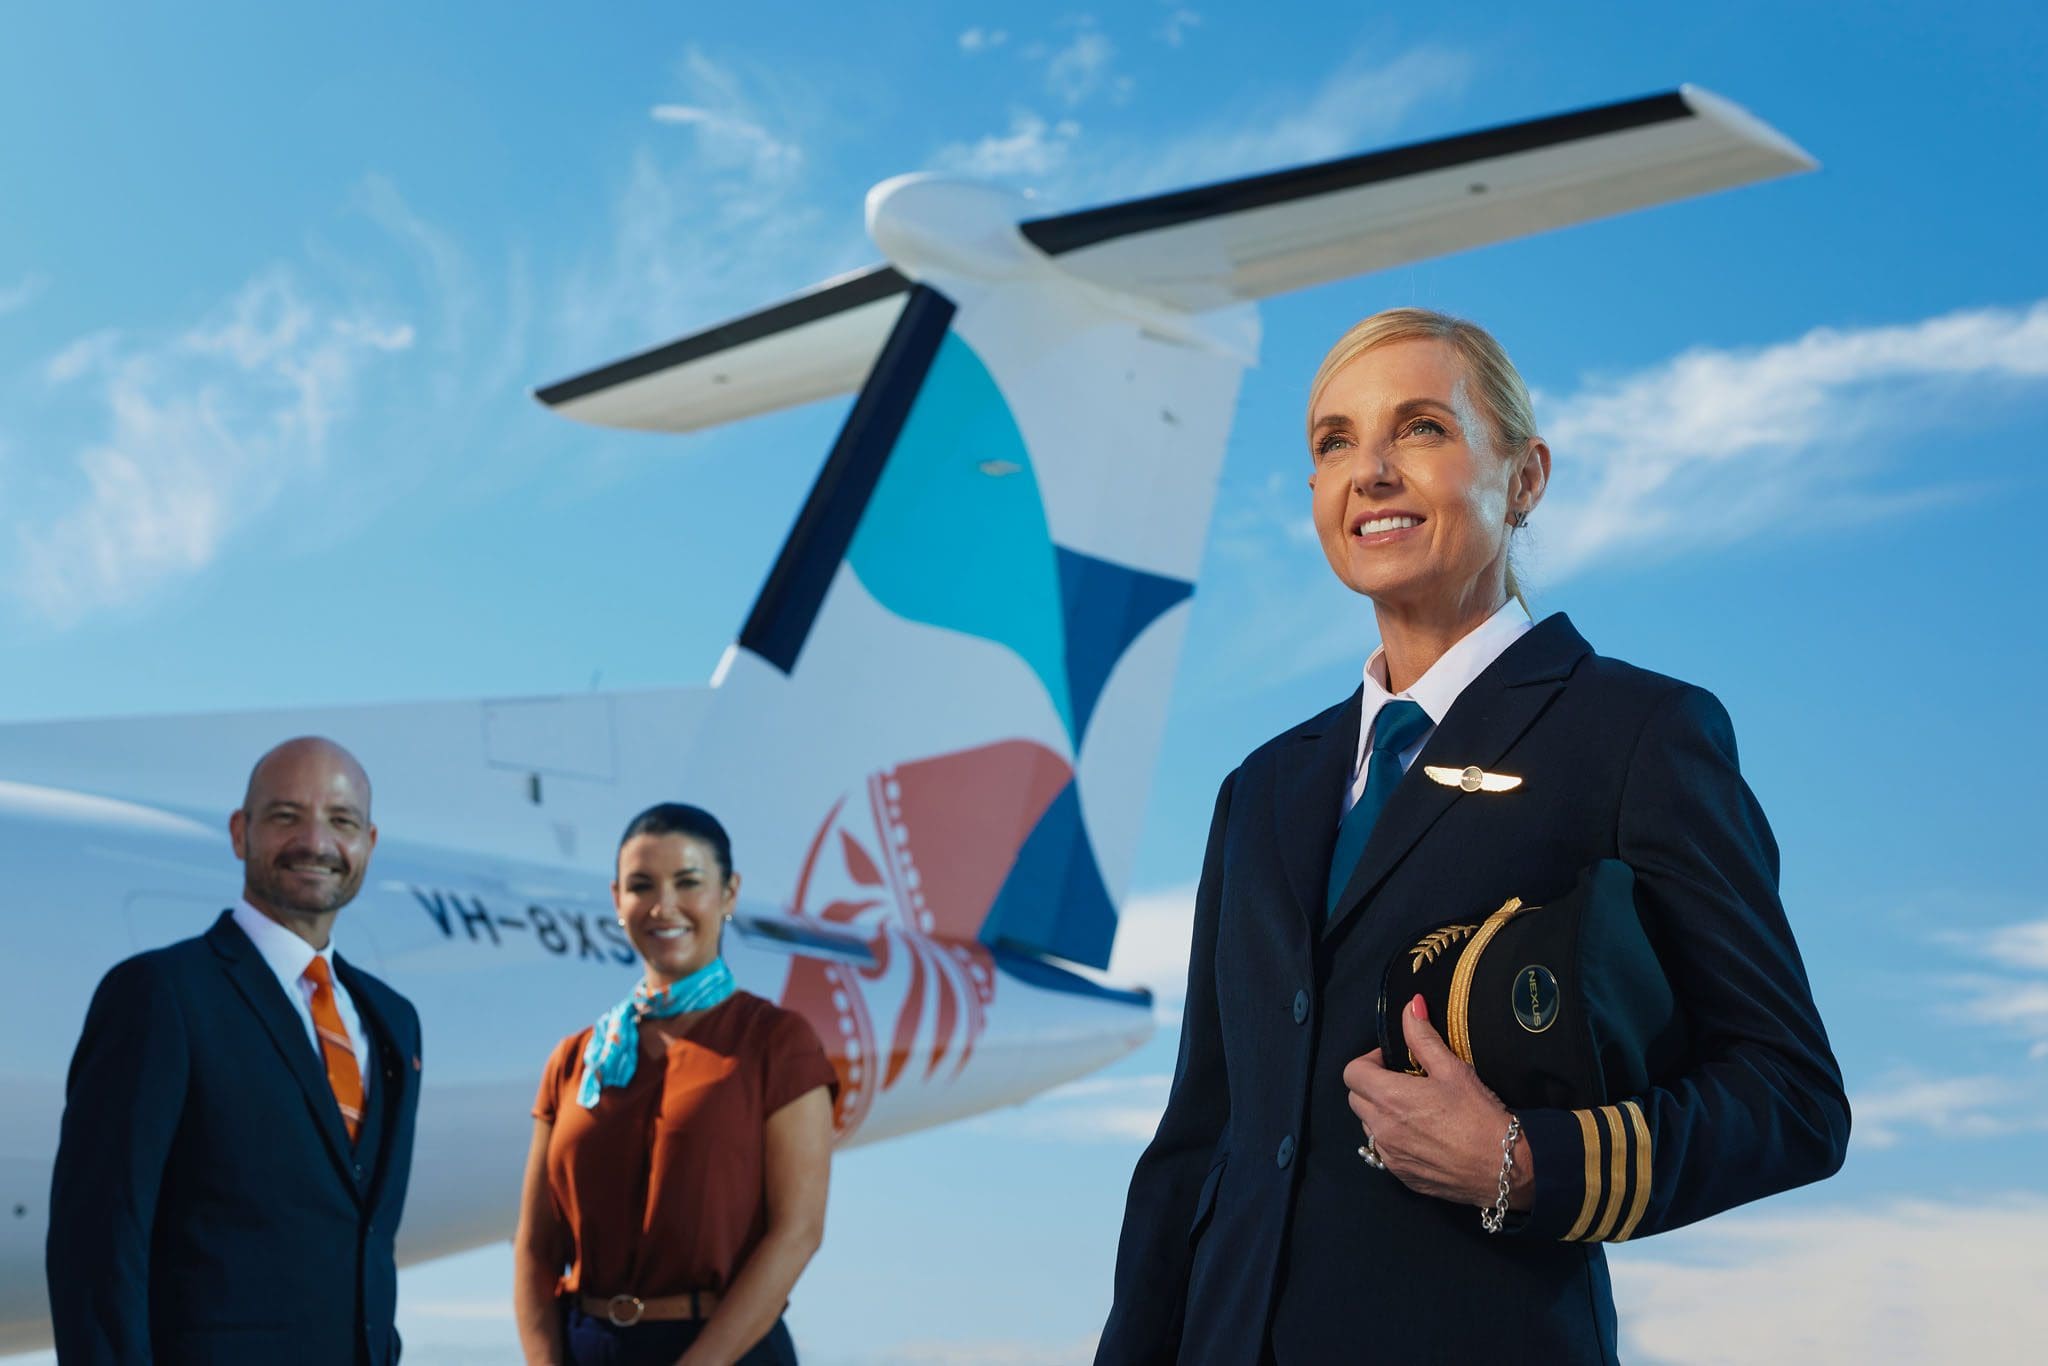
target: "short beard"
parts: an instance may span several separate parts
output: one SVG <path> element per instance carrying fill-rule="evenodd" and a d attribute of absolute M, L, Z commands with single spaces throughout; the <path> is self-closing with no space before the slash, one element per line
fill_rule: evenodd
<path fill-rule="evenodd" d="M 338 911 L 352 900 L 361 885 L 359 880 L 350 880 L 345 871 L 332 896 L 320 898 L 311 902 L 288 894 L 284 891 L 282 878 L 275 877 L 267 870 L 261 878 L 252 874 L 245 877 L 252 900 L 260 900 L 264 905 L 283 913 L 316 917 Z"/>

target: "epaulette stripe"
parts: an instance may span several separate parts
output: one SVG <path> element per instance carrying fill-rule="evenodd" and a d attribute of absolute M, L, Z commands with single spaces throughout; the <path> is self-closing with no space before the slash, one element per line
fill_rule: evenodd
<path fill-rule="evenodd" d="M 1608 1183 L 1601 1212 L 1589 1237 L 1593 1241 L 1604 1241 L 1610 1237 L 1621 1216 L 1626 1176 L 1626 1144 L 1625 1129 L 1618 1111 L 1613 1106 L 1602 1106 L 1599 1111 L 1602 1123 L 1610 1138 Z"/>
<path fill-rule="evenodd" d="M 1584 1151 L 1584 1192 L 1581 1210 L 1576 1221 L 1564 1236 L 1567 1241 L 1581 1239 L 1591 1223 L 1598 1204 L 1600 1144 L 1590 1111 L 1581 1109 L 1573 1112 L 1581 1128 Z"/>
<path fill-rule="evenodd" d="M 1652 1141 L 1645 1119 L 1637 1103 L 1631 1100 L 1624 1102 L 1635 1134 L 1635 1188 L 1629 1214 L 1613 1241 L 1626 1241 L 1633 1233 L 1645 1213 L 1651 1191 L 1653 1158 Z"/>

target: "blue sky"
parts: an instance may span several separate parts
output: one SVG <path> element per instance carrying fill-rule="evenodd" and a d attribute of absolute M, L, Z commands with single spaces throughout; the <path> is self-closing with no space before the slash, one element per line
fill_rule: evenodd
<path fill-rule="evenodd" d="M 2048 912 L 2039 624 L 2048 342 L 2037 66 L 2048 23 L 2037 6 L 1866 6 L 1855 23 L 1784 3 L 1541 14 L 1523 4 L 1411 7 L 1190 3 L 1076 7 L 897 3 L 884 19 L 843 6 L 397 7 L 38 8 L 14 14 L 0 58 L 0 641 L 0 718 L 67 716 L 581 690 L 702 680 L 735 630 L 845 410 L 831 403 L 684 440 L 597 431 L 547 415 L 527 389 L 871 261 L 860 197 L 879 178 L 925 167 L 991 177 L 1070 207 L 1698 82 L 1755 110 L 1820 158 L 1821 172 L 1272 300 L 1260 367 L 1246 375 L 1118 966 L 1172 994 L 1213 786 L 1253 744 L 1349 690 L 1372 628 L 1305 539 L 1299 413 L 1315 360 L 1349 321 L 1394 302 L 1466 312 L 1499 333 L 1535 388 L 1558 468 L 1524 568 L 1538 611 L 1566 610 L 1600 649 L 1714 688 L 1734 714 L 1747 770 L 1783 845 L 1785 894 L 1859 1111 L 1856 1144 L 1839 1179 L 1616 1257 L 1625 1329 L 1642 1360 L 1739 1360 L 1809 1333 L 1815 1359 L 1999 1354 L 2048 1324 L 2033 1287 L 2048 1275 Z M 1122 1188 L 1172 1063 L 1172 1026 L 1107 1076 L 1002 1115 L 849 1155 L 837 1168 L 830 1243 L 799 1289 L 793 1319 L 813 1361 L 1059 1362 L 1080 1356 L 1105 1307 Z M 504 1360 L 502 1249 L 407 1273 L 408 1361 Z"/>

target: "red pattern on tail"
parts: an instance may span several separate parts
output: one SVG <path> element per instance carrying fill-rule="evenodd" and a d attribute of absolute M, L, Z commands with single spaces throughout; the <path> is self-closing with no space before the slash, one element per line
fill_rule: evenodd
<path fill-rule="evenodd" d="M 963 1071 L 986 1024 L 998 982 L 992 952 L 975 938 L 1033 827 L 1073 776 L 1067 761 L 1043 746 L 1020 739 L 914 761 L 871 775 L 863 785 L 867 802 L 835 801 L 810 842 L 790 913 L 862 934 L 874 961 L 863 968 L 808 956 L 795 958 L 782 1003 L 806 1016 L 824 1039 L 841 1079 L 834 1123 L 842 1136 L 859 1127 L 877 1095 L 911 1076 L 930 1081 L 950 1059 L 952 1077 Z M 885 1056 L 876 1033 L 868 990 L 887 993 L 892 986 L 901 991 Z M 914 1074 L 907 1070 L 928 1017 L 931 1022 L 924 1067 Z"/>

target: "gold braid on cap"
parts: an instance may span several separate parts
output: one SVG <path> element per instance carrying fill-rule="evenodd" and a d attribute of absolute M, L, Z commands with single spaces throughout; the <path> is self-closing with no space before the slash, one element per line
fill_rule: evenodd
<path fill-rule="evenodd" d="M 1453 975 L 1447 1007 L 1446 1031 L 1447 1041 L 1454 1053 L 1469 1065 L 1475 1065 L 1469 1032 L 1469 997 L 1481 955 L 1487 945 L 1506 923 L 1525 908 L 1519 897 L 1510 899 L 1488 917 L 1461 952 Z"/>

